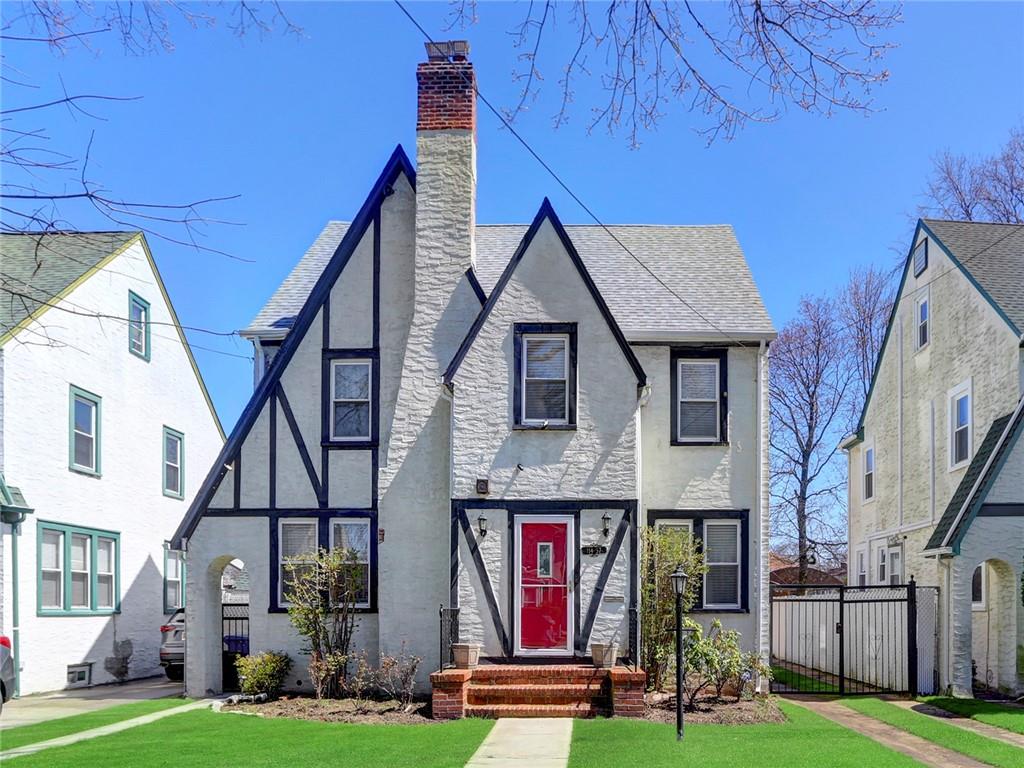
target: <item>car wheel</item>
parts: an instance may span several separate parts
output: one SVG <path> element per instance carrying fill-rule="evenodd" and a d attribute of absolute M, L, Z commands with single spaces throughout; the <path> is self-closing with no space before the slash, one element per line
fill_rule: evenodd
<path fill-rule="evenodd" d="M 184 676 L 184 671 L 183 666 L 165 666 L 165 672 L 168 680 L 178 682 L 182 681 Z"/>

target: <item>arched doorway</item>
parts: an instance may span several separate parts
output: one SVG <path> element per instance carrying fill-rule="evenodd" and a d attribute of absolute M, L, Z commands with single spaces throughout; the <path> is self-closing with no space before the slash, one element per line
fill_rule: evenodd
<path fill-rule="evenodd" d="M 223 565 L 220 578 L 221 636 L 221 691 L 226 692 L 235 692 L 239 690 L 239 682 L 236 665 L 237 658 L 249 654 L 249 581 L 244 562 L 236 558 Z"/>

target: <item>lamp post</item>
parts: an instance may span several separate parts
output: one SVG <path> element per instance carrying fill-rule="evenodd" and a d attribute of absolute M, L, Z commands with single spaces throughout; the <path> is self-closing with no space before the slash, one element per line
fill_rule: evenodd
<path fill-rule="evenodd" d="M 683 644 L 683 597 L 686 585 L 687 575 L 680 564 L 670 577 L 673 590 L 675 594 L 676 604 L 676 709 L 677 741 L 682 741 L 684 734 L 683 699 L 684 677 Z"/>

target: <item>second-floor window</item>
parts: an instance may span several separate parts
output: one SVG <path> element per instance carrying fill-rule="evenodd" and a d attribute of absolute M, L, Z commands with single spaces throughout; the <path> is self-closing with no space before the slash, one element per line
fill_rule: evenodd
<path fill-rule="evenodd" d="M 163 432 L 163 491 L 165 495 L 177 498 L 183 498 L 184 494 L 183 459 L 184 437 L 182 433 L 165 426 Z"/>
<path fill-rule="evenodd" d="M 915 314 L 916 329 L 915 348 L 920 349 L 924 348 L 929 343 L 930 321 L 930 298 L 928 292 L 917 298 Z"/>
<path fill-rule="evenodd" d="M 151 355 L 150 342 L 150 304 L 133 292 L 129 292 L 129 349 L 131 353 L 148 361 Z"/>
<path fill-rule="evenodd" d="M 970 460 L 972 451 L 972 415 L 970 382 L 966 382 L 950 392 L 949 399 L 949 418 L 950 422 L 949 445 L 950 468 L 954 469 L 964 465 Z"/>
<path fill-rule="evenodd" d="M 727 442 L 726 411 L 727 352 L 723 350 L 707 349 L 674 349 L 671 354 L 672 423 L 671 443 L 677 445 L 706 445 Z"/>
<path fill-rule="evenodd" d="M 513 386 L 514 414 L 514 425 L 519 428 L 554 428 L 571 429 L 575 427 L 576 415 L 576 325 L 572 323 L 538 324 L 522 323 L 515 326 Z"/>
<path fill-rule="evenodd" d="M 873 446 L 865 448 L 864 455 L 863 496 L 865 501 L 873 499 L 875 494 L 874 486 L 875 466 L 875 450 Z"/>
<path fill-rule="evenodd" d="M 342 441 L 367 440 L 371 437 L 371 364 L 370 360 L 335 360 L 332 364 L 332 394 L 331 439 Z"/>
<path fill-rule="evenodd" d="M 100 440 L 101 418 L 101 397 L 71 385 L 70 392 L 70 428 L 69 465 L 72 470 L 88 474 L 100 475 Z"/>

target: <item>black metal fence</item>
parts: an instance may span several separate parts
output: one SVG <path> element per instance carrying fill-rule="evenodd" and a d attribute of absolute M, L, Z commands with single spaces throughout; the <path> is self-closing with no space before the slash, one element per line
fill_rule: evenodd
<path fill-rule="evenodd" d="M 240 688 L 235 662 L 238 657 L 249 655 L 249 605 L 241 603 L 224 603 L 222 607 L 222 687 L 224 691 L 236 691 Z"/>
<path fill-rule="evenodd" d="M 772 691 L 847 695 L 887 693 L 917 695 L 919 670 L 918 642 L 917 588 L 913 578 L 908 584 L 865 586 L 803 585 L 771 585 L 771 661 L 773 676 Z"/>
<path fill-rule="evenodd" d="M 444 669 L 454 666 L 454 660 L 452 650 L 452 645 L 459 642 L 459 608 L 446 608 L 442 604 L 439 608 L 439 650 L 440 668 Z"/>

